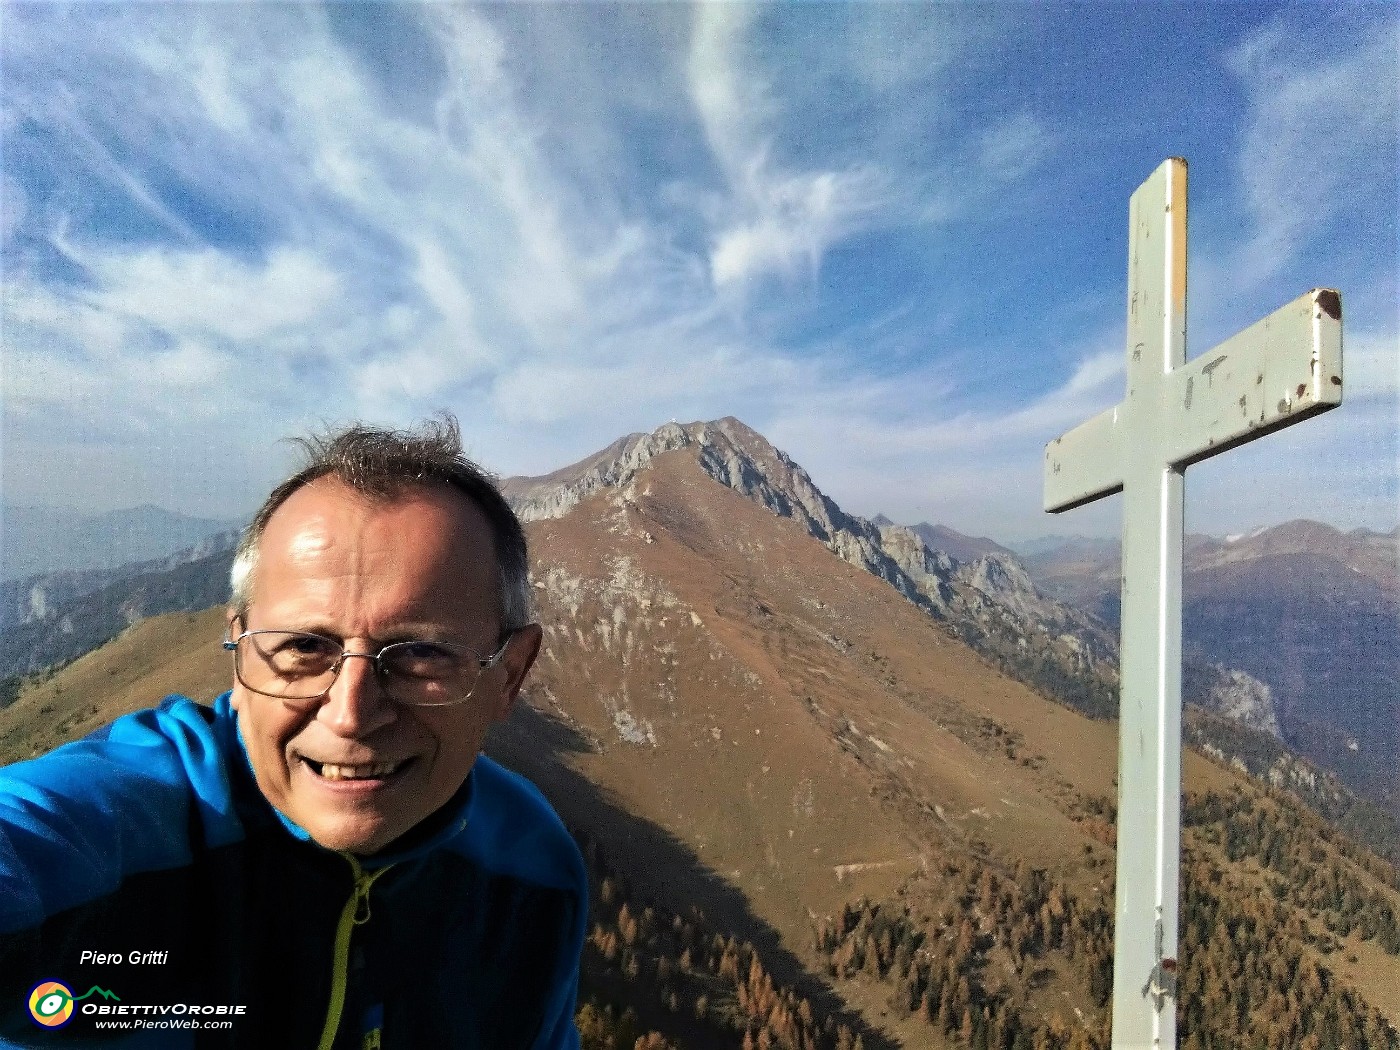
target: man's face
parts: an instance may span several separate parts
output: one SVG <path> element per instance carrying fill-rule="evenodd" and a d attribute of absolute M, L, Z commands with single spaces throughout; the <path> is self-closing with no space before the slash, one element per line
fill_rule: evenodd
<path fill-rule="evenodd" d="M 321 479 L 298 490 L 272 515 L 261 539 L 246 623 L 232 622 L 233 630 L 288 630 L 319 634 L 342 644 L 349 652 L 372 653 L 395 641 L 426 640 L 458 643 L 486 656 L 498 649 L 501 621 L 499 572 L 487 519 L 467 497 L 444 485 L 411 487 L 388 499 L 368 498 L 333 480 Z M 270 803 L 324 847 L 364 854 L 378 852 L 445 804 L 468 776 L 490 724 L 506 716 L 538 648 L 541 632 L 533 626 L 516 634 L 500 664 L 483 672 L 470 699 L 450 707 L 407 707 L 384 695 L 370 660 L 348 658 L 326 696 L 296 705 L 249 691 L 235 680 L 232 702 L 258 784 Z"/>

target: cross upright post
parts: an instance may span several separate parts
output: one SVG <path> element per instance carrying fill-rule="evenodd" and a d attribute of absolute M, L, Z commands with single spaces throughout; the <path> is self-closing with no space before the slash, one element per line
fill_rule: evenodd
<path fill-rule="evenodd" d="M 1186 364 L 1186 161 L 1171 157 L 1131 196 L 1127 334 L 1127 388 L 1125 400 L 1046 445 L 1043 507 L 1050 512 L 1063 511 L 1123 491 L 1119 779 L 1112 1045 L 1116 1050 L 1175 1047 L 1181 792 L 1181 611 L 1184 475 L 1188 465 L 1341 404 L 1341 303 L 1336 291 L 1315 289 Z"/>

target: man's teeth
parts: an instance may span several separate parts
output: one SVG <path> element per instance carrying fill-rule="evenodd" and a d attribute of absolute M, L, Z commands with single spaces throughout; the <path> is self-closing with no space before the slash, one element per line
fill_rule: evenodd
<path fill-rule="evenodd" d="M 393 762 L 364 765 L 340 765 L 325 763 L 320 766 L 320 774 L 324 779 L 335 780 L 374 779 L 385 777 L 397 771 L 401 763 Z"/>

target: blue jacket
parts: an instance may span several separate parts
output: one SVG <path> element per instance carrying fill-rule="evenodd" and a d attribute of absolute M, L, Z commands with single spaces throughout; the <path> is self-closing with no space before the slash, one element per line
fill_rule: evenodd
<path fill-rule="evenodd" d="M 589 896 L 580 851 L 534 786 L 482 756 L 454 800 L 408 835 L 409 844 L 392 855 L 361 859 L 322 848 L 268 805 L 256 786 L 225 693 L 210 709 L 178 696 L 35 760 L 0 768 L 0 1046 L 238 1047 L 367 1050 L 402 1048 L 577 1048 L 573 1017 Z M 43 1027 L 31 1018 L 30 994 L 44 982 L 60 982 L 66 990 L 35 1007 L 43 1014 L 71 997 L 71 1018 L 60 1028 Z"/>

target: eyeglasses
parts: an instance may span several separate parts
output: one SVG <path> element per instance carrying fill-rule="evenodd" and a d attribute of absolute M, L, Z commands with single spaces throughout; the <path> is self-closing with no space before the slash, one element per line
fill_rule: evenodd
<path fill-rule="evenodd" d="M 392 700 L 408 706 L 444 706 L 463 702 L 471 697 L 483 673 L 500 663 L 514 632 L 510 632 L 495 653 L 485 658 L 468 647 L 444 642 L 407 641 L 390 644 L 375 653 L 348 652 L 335 640 L 308 633 L 255 629 L 223 642 L 224 649 L 234 652 L 235 673 L 239 682 L 253 692 L 291 702 L 311 701 L 326 696 L 348 657 L 371 659 L 379 685 Z"/>

